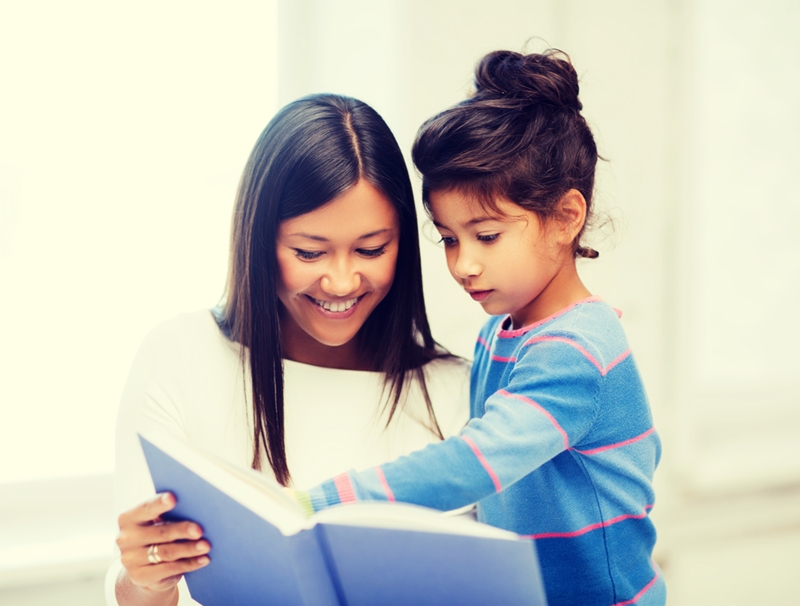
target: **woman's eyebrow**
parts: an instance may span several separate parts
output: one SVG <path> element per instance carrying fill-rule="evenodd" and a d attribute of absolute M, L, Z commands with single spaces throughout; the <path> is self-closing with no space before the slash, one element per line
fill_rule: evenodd
<path fill-rule="evenodd" d="M 297 232 L 287 235 L 290 237 L 300 237 L 320 242 L 329 242 L 329 239 L 325 237 L 313 234 L 302 232 Z M 393 228 L 385 228 L 373 231 L 360 236 L 355 239 L 360 240 L 368 239 L 384 233 L 393 231 Z"/>

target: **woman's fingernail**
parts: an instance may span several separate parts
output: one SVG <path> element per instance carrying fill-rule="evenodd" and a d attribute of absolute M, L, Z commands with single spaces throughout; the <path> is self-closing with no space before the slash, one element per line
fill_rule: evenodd
<path fill-rule="evenodd" d="M 202 536 L 202 532 L 200 528 L 197 526 L 193 525 L 189 527 L 189 534 L 191 538 L 199 538 Z"/>
<path fill-rule="evenodd" d="M 199 558 L 198 558 L 197 562 L 201 565 L 205 565 L 209 563 L 211 561 L 210 560 L 207 556 L 203 556 Z"/>
<path fill-rule="evenodd" d="M 201 542 L 196 543 L 196 547 L 197 551 L 201 551 L 202 552 L 207 551 L 210 547 L 208 543 L 204 541 L 199 541 Z"/>

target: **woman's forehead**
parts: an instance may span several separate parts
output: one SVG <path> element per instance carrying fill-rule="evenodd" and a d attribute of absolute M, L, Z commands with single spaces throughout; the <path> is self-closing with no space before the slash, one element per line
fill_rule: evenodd
<path fill-rule="evenodd" d="M 284 221 L 280 224 L 279 237 L 290 237 L 321 241 L 355 240 L 366 239 L 382 235 L 389 231 L 395 231 L 399 228 L 397 213 L 388 198 L 366 181 L 360 180 L 356 185 L 328 203 L 310 212 Z"/>

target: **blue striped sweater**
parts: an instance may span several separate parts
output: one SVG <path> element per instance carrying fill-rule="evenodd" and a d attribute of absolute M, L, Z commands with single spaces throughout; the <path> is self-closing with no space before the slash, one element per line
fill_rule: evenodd
<path fill-rule="evenodd" d="M 471 420 L 459 435 L 373 469 L 343 474 L 312 489 L 307 496 L 315 510 L 335 504 L 359 500 L 398 500 L 448 511 L 477 501 L 479 520 L 535 539 L 549 604 L 591 606 L 664 605 L 665 582 L 650 557 L 657 535 L 648 514 L 655 501 L 651 481 L 660 456 L 660 445 L 641 380 L 616 312 L 597 298 L 587 298 L 533 325 L 516 330 L 506 330 L 507 318 L 491 318 L 479 334 L 471 380 Z"/>

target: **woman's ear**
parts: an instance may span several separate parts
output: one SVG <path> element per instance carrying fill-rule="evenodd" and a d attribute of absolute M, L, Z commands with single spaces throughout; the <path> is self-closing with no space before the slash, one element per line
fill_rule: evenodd
<path fill-rule="evenodd" d="M 583 195 L 577 189 L 569 189 L 562 197 L 558 204 L 557 218 L 557 230 L 559 234 L 559 242 L 565 245 L 572 245 L 575 239 L 581 231 L 586 221 L 586 201 Z"/>

